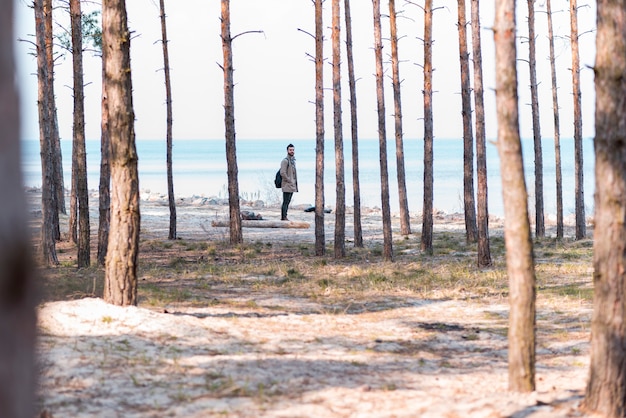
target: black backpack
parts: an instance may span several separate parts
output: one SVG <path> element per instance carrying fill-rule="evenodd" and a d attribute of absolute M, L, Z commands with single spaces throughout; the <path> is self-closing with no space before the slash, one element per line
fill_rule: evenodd
<path fill-rule="evenodd" d="M 274 183 L 276 188 L 281 188 L 282 186 L 282 177 L 280 172 L 281 170 L 279 169 L 276 173 Z M 287 158 L 288 164 L 289 167 L 289 161 Z"/>

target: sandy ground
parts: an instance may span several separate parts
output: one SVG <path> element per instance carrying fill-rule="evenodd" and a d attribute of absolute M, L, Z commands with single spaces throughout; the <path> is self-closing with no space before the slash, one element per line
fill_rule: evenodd
<path fill-rule="evenodd" d="M 421 300 L 410 296 L 379 309 L 366 309 L 359 313 L 328 313 L 322 305 L 277 294 L 269 294 L 235 306 L 213 305 L 194 307 L 167 306 L 162 309 L 111 306 L 96 298 L 46 303 L 39 308 L 40 407 L 56 417 L 468 417 L 587 417 L 579 410 L 588 374 L 590 305 L 583 302 L 557 306 L 538 303 L 537 390 L 526 395 L 507 391 L 508 382 L 506 329 L 508 318 L 507 300 Z M 185 239 L 221 240 L 228 231 L 211 227 L 211 221 L 226 216 L 226 208 L 197 198 L 183 202 L 177 207 L 179 236 Z M 314 242 L 313 214 L 293 207 L 289 219 L 311 223 L 311 228 L 302 230 L 246 228 L 244 240 L 282 240 Z M 142 237 L 156 240 L 167 235 L 168 209 L 162 200 L 143 195 L 142 210 Z M 381 215 L 375 210 L 364 215 L 364 229 L 367 239 L 377 239 Z M 448 216 L 437 222 L 436 230 L 462 227 L 462 217 Z M 278 219 L 277 208 L 247 207 L 267 219 Z M 245 302 L 253 298 L 242 289 L 234 296 Z M 329 218 L 327 237 L 332 238 L 332 223 Z"/>

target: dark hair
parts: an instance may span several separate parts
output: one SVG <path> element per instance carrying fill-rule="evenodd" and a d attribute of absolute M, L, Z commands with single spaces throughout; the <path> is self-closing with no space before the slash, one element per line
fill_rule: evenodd
<path fill-rule="evenodd" d="M 291 147 L 295 148 L 293 144 L 289 143 L 291 144 L 287 145 L 286 149 L 287 147 L 287 149 Z"/>

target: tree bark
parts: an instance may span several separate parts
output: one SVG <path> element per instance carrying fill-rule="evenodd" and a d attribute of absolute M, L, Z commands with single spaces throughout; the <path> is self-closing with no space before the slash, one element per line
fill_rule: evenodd
<path fill-rule="evenodd" d="M 505 219 L 505 239 L 507 271 L 509 277 L 510 307 L 508 340 L 509 344 L 509 387 L 510 391 L 529 392 L 535 390 L 535 279 L 533 253 L 527 205 L 527 193 L 525 184 L 519 126 L 516 61 L 515 26 L 515 0 L 501 0 L 496 3 L 496 12 L 494 30 L 496 53 L 496 98 L 498 129 L 498 137 L 497 144 L 500 161 Z"/>
<path fill-rule="evenodd" d="M 555 164 L 556 190 L 556 218 L 557 216 L 556 233 L 557 239 L 562 239 L 564 231 L 563 206 L 562 174 L 560 144 L 560 123 L 558 99 L 558 94 L 555 59 L 554 44 L 554 38 L 551 5 L 551 0 L 546 0 L 546 7 L 550 56 L 551 72 L 552 100 L 553 106 L 554 130 Z"/>
<path fill-rule="evenodd" d="M 332 54 L 333 60 L 333 99 L 334 121 L 335 156 L 336 190 L 335 224 L 334 239 L 334 256 L 336 259 L 345 257 L 345 187 L 343 136 L 341 94 L 341 81 L 340 64 L 341 60 L 340 19 L 340 0 L 332 0 L 332 44 L 333 50 Z"/>
<path fill-rule="evenodd" d="M 13 28 L 13 0 L 0 0 L 0 102 L 0 149 L 0 193 L 3 197 L 0 201 L 0 355 L 2 362 L 0 369 L 0 417 L 29 418 L 35 416 L 34 406 L 36 402 L 36 376 L 35 353 L 36 329 L 36 276 L 27 226 L 27 205 L 24 197 L 22 177 L 19 124 L 20 118 L 18 93 L 15 82 L 16 76 L 13 45 L 16 37 Z"/>
<path fill-rule="evenodd" d="M 389 0 L 390 20 L 391 46 L 392 81 L 394 104 L 394 111 L 397 175 L 399 200 L 400 222 L 400 231 L 402 235 L 411 235 L 410 220 L 410 216 L 408 202 L 408 196 L 406 184 L 405 161 L 404 155 L 403 136 L 401 94 L 398 48 L 398 41 L 396 17 L 395 0 Z"/>
<path fill-rule="evenodd" d="M 135 140 L 130 58 L 130 34 L 127 23 L 127 15 L 124 0 L 105 0 L 102 7 L 103 37 L 103 49 L 105 49 L 105 81 L 108 106 L 110 143 L 111 183 L 111 220 L 105 274 L 104 301 L 117 305 L 137 305 L 137 262 L 140 226 L 138 162 Z"/>
<path fill-rule="evenodd" d="M 72 183 L 72 187 L 77 186 L 72 195 L 76 195 L 78 203 L 78 216 L 79 220 L 78 231 L 78 246 L 77 263 L 79 268 L 90 266 L 90 235 L 89 202 L 87 178 L 87 165 L 85 141 L 85 122 L 83 76 L 82 41 L 82 16 L 80 0 L 70 0 L 70 9 L 72 40 L 74 109 L 72 161 L 72 174 L 76 176 Z"/>
<path fill-rule="evenodd" d="M 592 318 L 590 372 L 583 405 L 585 409 L 609 418 L 626 417 L 626 287 L 626 226 L 625 222 L 626 194 L 626 126 L 624 122 L 626 118 L 626 79 L 622 76 L 626 71 L 626 6 L 623 2 L 600 0 L 597 4 L 597 23 L 595 73 L 596 108 L 595 115 L 596 134 L 595 139 L 595 175 L 594 282 L 594 310 Z"/>
<path fill-rule="evenodd" d="M 108 248 L 108 244 L 110 224 L 110 184 L 111 180 L 110 157 L 110 139 L 108 121 L 108 103 L 106 91 L 105 73 L 106 53 L 106 49 L 102 48 L 102 87 L 101 110 L 101 156 L 100 167 L 99 190 L 99 216 L 98 239 L 98 248 L 97 257 L 99 265 L 105 266 Z"/>
<path fill-rule="evenodd" d="M 433 210 L 434 188 L 434 160 L 433 146 L 434 136 L 432 102 L 433 93 L 432 86 L 433 73 L 432 60 L 432 48 L 433 44 L 432 33 L 433 11 L 433 4 L 432 0 L 425 0 L 424 9 L 424 85 L 423 93 L 424 97 L 424 148 L 423 201 L 421 250 L 429 254 L 433 254 Z"/>
<path fill-rule="evenodd" d="M 467 44 L 467 29 L 465 0 L 457 0 L 458 8 L 458 22 L 459 42 L 461 85 L 462 111 L 463 127 L 464 159 L 464 170 L 463 174 L 464 182 L 464 208 L 466 232 L 466 239 L 468 243 L 472 243 L 477 242 L 478 237 L 476 219 L 476 214 L 474 192 L 474 157 L 473 148 L 474 144 L 472 128 L 471 103 L 471 92 L 469 66 L 469 54 Z"/>
<path fill-rule="evenodd" d="M 315 89 L 316 131 L 316 166 L 315 189 L 315 252 L 316 256 L 323 256 L 325 252 L 324 197 L 324 104 L 323 77 L 323 65 L 324 61 L 323 50 L 323 0 L 315 0 Z"/>
<path fill-rule="evenodd" d="M 383 66 L 382 55 L 381 15 L 380 10 L 380 0 L 373 0 L 373 14 L 374 26 L 376 74 L 377 105 L 378 113 L 379 154 L 380 158 L 381 194 L 382 217 L 383 229 L 383 259 L 386 261 L 393 261 L 393 251 L 391 221 L 390 205 L 389 200 L 389 187 L 386 134 L 385 117 Z"/>
<path fill-rule="evenodd" d="M 168 239 L 173 240 L 177 238 L 177 232 L 176 207 L 173 180 L 173 169 L 172 152 L 173 138 L 172 127 L 173 123 L 172 106 L 172 99 L 170 73 L 168 45 L 166 22 L 166 18 L 164 0 L 160 0 L 160 14 L 162 37 L 162 43 L 164 63 L 164 71 L 166 96 L 166 153 L 168 196 L 170 215 Z"/>
<path fill-rule="evenodd" d="M 345 0 L 344 5 L 345 10 L 347 59 L 350 96 L 351 122 L 352 158 L 353 203 L 354 246 L 358 248 L 363 248 L 363 241 L 361 217 L 360 189 L 359 172 L 358 128 L 357 117 L 357 108 L 356 85 L 354 66 L 351 23 L 350 0 Z"/>

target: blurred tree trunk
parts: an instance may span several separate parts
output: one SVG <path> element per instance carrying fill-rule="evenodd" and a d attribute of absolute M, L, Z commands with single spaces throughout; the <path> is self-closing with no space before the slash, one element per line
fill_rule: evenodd
<path fill-rule="evenodd" d="M 614 418 L 626 416 L 626 376 L 623 371 L 626 360 L 626 225 L 623 218 L 626 205 L 626 127 L 624 123 L 626 116 L 626 80 L 623 76 L 626 72 L 626 4 L 622 2 L 599 0 L 597 4 L 597 23 L 595 73 L 596 106 L 595 121 L 596 132 L 595 141 L 595 197 L 594 260 L 594 310 L 592 319 L 590 372 L 583 405 L 585 409 L 604 417 Z"/>
<path fill-rule="evenodd" d="M 98 265 L 105 266 L 108 245 L 110 222 L 110 179 L 111 175 L 110 162 L 110 140 L 108 122 L 108 101 L 107 101 L 105 77 L 106 50 L 102 48 L 102 87 L 101 110 L 101 156 L 100 167 L 99 190 L 99 217 L 98 240 L 98 251 L 97 253 Z"/>
<path fill-rule="evenodd" d="M 0 150 L 0 193 L 3 197 L 0 202 L 0 295 L 0 356 L 2 363 L 0 370 L 0 417 L 29 418 L 35 416 L 34 406 L 36 402 L 36 376 L 35 353 L 36 331 L 36 286 L 37 280 L 32 257 L 27 224 L 28 211 L 23 192 L 19 124 L 20 120 L 18 92 L 16 88 L 16 76 L 13 46 L 16 38 L 13 28 L 13 0 L 0 0 L 0 31 L 0 106 L 3 110 L 0 114 Z"/>
<path fill-rule="evenodd" d="M 465 0 L 457 0 L 458 10 L 458 21 L 459 43 L 461 87 L 463 130 L 464 156 L 464 208 L 466 232 L 466 238 L 467 242 L 472 243 L 477 242 L 478 237 L 474 192 L 474 163 L 472 121 L 470 76 L 469 65 L 469 54 L 467 44 L 467 29 Z"/>
<path fill-rule="evenodd" d="M 72 195 L 77 197 L 79 221 L 78 234 L 78 247 L 77 262 L 79 267 L 90 267 L 90 235 L 89 202 L 87 179 L 87 168 L 85 142 L 85 122 L 83 76 L 82 41 L 82 16 L 80 0 L 70 0 L 71 35 L 72 39 L 74 109 L 72 160 L 72 175 L 76 177 L 72 181 Z"/>
<path fill-rule="evenodd" d="M 323 0 L 315 0 L 315 89 L 316 129 L 316 166 L 315 189 L 315 236 L 316 240 L 315 245 L 315 254 L 322 257 L 325 253 L 324 196 L 324 103 L 323 80 L 323 65 L 324 61 L 323 52 Z"/>
<path fill-rule="evenodd" d="M 543 190 L 543 163 L 540 124 L 539 103 L 538 94 L 538 86 L 536 72 L 536 52 L 534 0 L 527 0 L 528 10 L 528 25 L 529 35 L 528 39 L 529 45 L 529 66 L 530 80 L 531 102 L 534 144 L 535 168 L 535 233 L 537 237 L 545 237 L 544 209 Z"/>
<path fill-rule="evenodd" d="M 55 199 L 53 159 L 53 152 L 51 136 L 52 128 L 49 101 L 49 83 L 45 31 L 44 0 L 34 0 L 34 5 L 37 53 L 38 81 L 38 109 L 40 140 L 40 147 L 42 170 L 42 203 L 41 254 L 43 263 L 47 265 L 59 265 L 56 251 L 56 237 L 55 214 L 58 221 L 58 214 Z"/>
<path fill-rule="evenodd" d="M 162 37 L 162 42 L 164 62 L 164 68 L 166 95 L 167 122 L 166 133 L 166 156 L 167 172 L 168 198 L 170 214 L 169 231 L 168 239 L 173 240 L 177 238 L 176 223 L 176 206 L 174 192 L 173 178 L 172 143 L 173 139 L 172 128 L 173 121 L 172 110 L 172 99 L 170 73 L 167 32 L 166 29 L 166 18 L 164 0 L 160 0 L 160 14 Z"/>
<path fill-rule="evenodd" d="M 402 114 L 401 97 L 401 84 L 399 68 L 398 43 L 395 0 L 389 0 L 390 20 L 391 44 L 392 82 L 393 90 L 395 131 L 397 176 L 399 200 L 400 222 L 400 231 L 402 235 L 411 235 L 410 218 L 406 181 L 405 164 L 403 140 Z"/>
<path fill-rule="evenodd" d="M 577 0 L 570 0 L 571 37 L 570 35 L 572 58 L 572 76 L 574 107 L 574 136 L 575 158 L 575 206 L 576 230 L 575 235 L 576 239 L 583 239 L 586 235 L 586 228 L 584 190 L 583 152 L 582 133 L 582 119 L 580 79 L 580 66 L 578 36 L 577 11 Z"/>
<path fill-rule="evenodd" d="M 334 122 L 335 156 L 336 190 L 335 224 L 334 239 L 334 258 L 340 258 L 345 257 L 345 187 L 343 135 L 341 96 L 341 76 L 340 69 L 341 55 L 340 24 L 340 0 L 332 0 L 332 26 L 333 88 Z"/>
<path fill-rule="evenodd" d="M 381 197 L 383 232 L 383 257 L 385 261 L 393 261 L 393 252 L 391 220 L 389 197 L 389 187 L 386 133 L 385 119 L 384 88 L 384 76 L 383 72 L 381 23 L 380 0 L 373 0 L 373 14 L 375 46 L 374 45 L 376 68 L 376 79 L 378 122 L 379 147 L 381 185 Z"/>
<path fill-rule="evenodd" d="M 423 204 L 421 246 L 421 250 L 429 254 L 433 253 L 433 212 L 434 180 L 433 173 L 434 167 L 433 156 L 433 146 L 434 136 L 432 102 L 433 93 L 432 86 L 433 73 L 432 60 L 432 48 L 433 44 L 432 33 L 433 4 L 432 0 L 425 0 L 424 9 L 424 67 L 423 69 L 424 77 L 424 175 Z"/>
<path fill-rule="evenodd" d="M 363 248 L 363 242 L 361 216 L 359 168 L 358 134 L 357 111 L 356 83 L 354 69 L 351 21 L 350 0 L 345 0 L 344 4 L 345 10 L 347 59 L 350 96 L 351 122 L 352 156 L 353 203 L 354 227 L 354 246 L 358 248 Z"/>
<path fill-rule="evenodd" d="M 127 24 L 127 14 L 124 0 L 105 0 L 102 7 L 103 45 L 105 60 L 105 80 L 109 120 L 111 179 L 111 221 L 105 273 L 104 300 L 109 303 L 117 305 L 137 305 L 137 263 L 140 226 L 138 163 L 135 140 L 130 57 L 130 41 L 131 37 Z"/>
<path fill-rule="evenodd" d="M 510 306 L 508 339 L 509 343 L 509 391 L 530 392 L 535 389 L 535 280 L 533 252 L 527 204 L 527 194 L 525 182 L 519 127 L 517 84 L 515 29 L 515 0 L 498 0 L 496 4 L 494 35 L 496 51 L 496 99 L 498 130 L 497 144 L 500 161 L 505 219 L 505 239 L 507 270 L 509 278 L 509 300 Z"/>
<path fill-rule="evenodd" d="M 551 0 L 546 0 L 546 7 L 547 17 L 551 72 L 552 99 L 553 105 L 554 127 L 555 166 L 556 184 L 556 214 L 557 220 L 556 231 L 557 239 L 562 239 L 564 231 L 563 208 L 562 174 L 560 144 L 560 123 L 558 99 L 558 93 L 555 59 L 553 25 L 552 21 Z"/>
<path fill-rule="evenodd" d="M 221 33 L 223 52 L 224 93 L 225 101 L 225 129 L 228 184 L 229 204 L 230 222 L 230 244 L 239 244 L 243 242 L 239 197 L 238 172 L 236 153 L 236 140 L 234 114 L 234 90 L 232 52 L 232 40 L 230 30 L 230 10 L 229 6 L 230 0 L 221 0 Z"/>
<path fill-rule="evenodd" d="M 479 0 L 471 0 L 472 43 L 473 51 L 474 86 L 474 100 L 476 112 L 475 118 L 476 134 L 477 178 L 477 208 L 478 246 L 477 263 L 478 267 L 486 267 L 492 265 L 490 250 L 489 233 L 488 197 L 486 143 L 484 97 L 482 63 L 480 12 L 480 4 Z"/>

